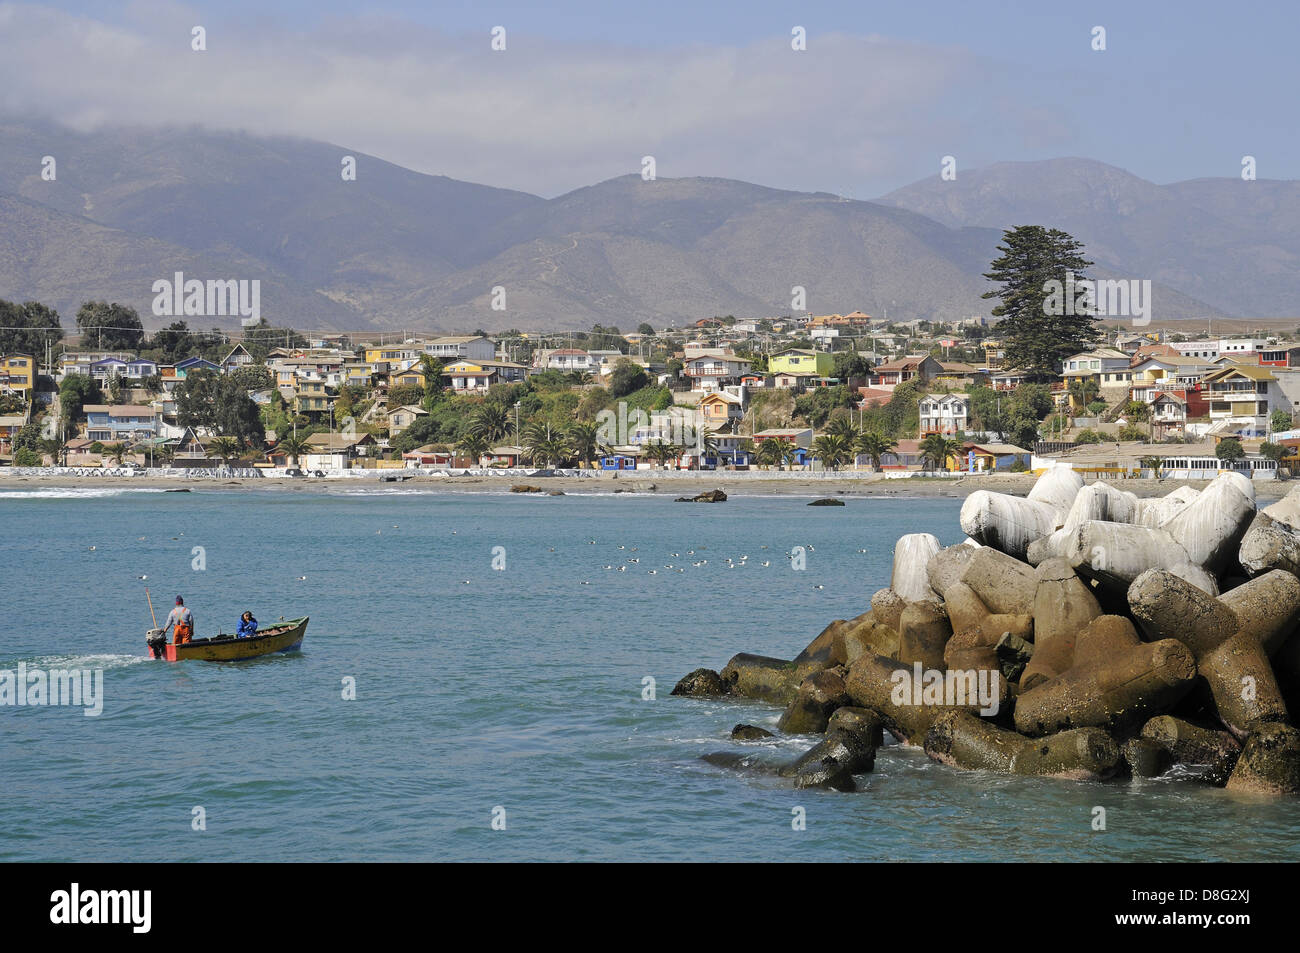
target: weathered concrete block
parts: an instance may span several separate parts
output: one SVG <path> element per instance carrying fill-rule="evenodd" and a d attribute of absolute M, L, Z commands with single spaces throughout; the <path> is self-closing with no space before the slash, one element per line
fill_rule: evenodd
<path fill-rule="evenodd" d="M 778 730 L 788 734 L 822 733 L 826 730 L 831 714 L 837 709 L 850 703 L 843 679 L 836 670 L 824 670 L 810 675 L 801 682 L 795 697 L 778 722 Z"/>
<path fill-rule="evenodd" d="M 897 658 L 899 647 L 899 634 L 896 630 L 875 622 L 873 618 L 869 618 L 849 629 L 838 632 L 832 644 L 831 655 L 831 664 L 847 666 L 862 654 L 876 654 L 891 658 Z"/>
<path fill-rule="evenodd" d="M 1214 595 L 1218 594 L 1218 585 L 1213 575 L 1191 561 L 1186 551 L 1172 534 L 1162 529 L 1152 529 L 1130 524 L 1090 521 L 1080 524 L 1066 543 L 1064 559 L 1078 572 L 1111 588 L 1127 588 L 1138 575 L 1151 568 L 1163 569 Z"/>
<path fill-rule="evenodd" d="M 774 737 L 772 732 L 757 726 L 742 723 L 734 726 L 730 736 L 732 740 L 749 741 L 761 740 L 767 738 Z"/>
<path fill-rule="evenodd" d="M 1275 795 L 1300 793 L 1300 732 L 1288 725 L 1279 723 L 1264 723 L 1258 725 L 1247 741 L 1226 785 L 1229 790 L 1258 794 Z"/>
<path fill-rule="evenodd" d="M 940 541 L 932 534 L 924 533 L 901 535 L 895 545 L 890 588 L 907 602 L 939 599 L 939 595 L 929 586 L 928 567 L 931 560 L 941 549 Z"/>
<path fill-rule="evenodd" d="M 1252 575 L 1258 575 L 1275 569 L 1285 571 L 1294 575 L 1300 575 L 1300 530 L 1274 518 L 1265 511 L 1257 514 L 1243 537 L 1238 554 L 1239 563 Z"/>
<path fill-rule="evenodd" d="M 868 708 L 879 715 L 890 732 L 902 743 L 920 745 L 934 719 L 945 710 L 945 706 L 921 704 L 896 704 L 894 689 L 899 683 L 893 678 L 896 672 L 902 673 L 898 678 L 912 678 L 912 667 L 901 662 L 877 656 L 861 656 L 850 667 L 846 683 L 847 691 L 855 706 Z"/>
<path fill-rule="evenodd" d="M 1053 777 L 1072 780 L 1101 780 L 1114 774 L 1120 762 L 1120 755 L 1117 743 L 1105 731 L 1095 728 L 1082 728 L 1063 732 L 1030 742 L 1013 758 L 1012 771 L 1019 774 Z"/>
<path fill-rule="evenodd" d="M 1020 681 L 1022 689 L 1030 689 L 1039 683 L 1055 677 L 1070 668 L 1073 662 L 1075 635 L 1102 613 L 1099 603 L 1088 588 L 1064 559 L 1054 558 L 1043 563 L 1037 570 L 1037 581 L 1033 606 L 1035 648 L 1032 659 L 1028 662 Z"/>
<path fill-rule="evenodd" d="M 960 582 L 962 573 L 979 547 L 961 543 L 956 545 L 943 548 L 932 557 L 926 570 L 931 588 L 946 600 L 946 593 L 948 588 Z"/>
<path fill-rule="evenodd" d="M 963 572 L 960 580 L 976 594 L 992 613 L 1032 615 L 1034 598 L 1038 580 L 1034 569 L 1022 561 L 1008 556 L 993 548 L 983 547 L 972 556 Z"/>
<path fill-rule="evenodd" d="M 1196 665 L 1191 652 L 1177 640 L 1165 639 L 1157 642 L 1132 644 L 1109 659 L 1074 666 L 1058 677 L 1041 683 L 1027 691 L 1023 690 L 1017 698 L 1014 719 L 1017 730 L 1027 735 L 1041 736 L 1073 728 L 1096 727 L 1118 732 L 1135 730 L 1152 716 L 1175 704 L 1192 688 L 1196 674 Z"/>
<path fill-rule="evenodd" d="M 1178 540 L 1192 564 L 1212 573 L 1220 571 L 1236 557 L 1241 540 L 1256 512 L 1254 487 L 1250 480 L 1239 474 L 1229 472 L 1220 474 L 1187 506 L 1164 523 L 1161 528 Z"/>
<path fill-rule="evenodd" d="M 971 588 L 963 583 L 957 582 L 947 587 L 944 597 L 943 605 L 951 624 L 951 629 L 955 634 L 978 629 L 990 614 L 988 609 Z"/>
<path fill-rule="evenodd" d="M 1235 762 L 1241 747 L 1231 734 L 1202 727 L 1169 715 L 1161 715 L 1150 719 L 1142 728 L 1140 737 L 1163 747 L 1177 763 L 1197 765 L 1205 764 L 1210 765 Z"/>
<path fill-rule="evenodd" d="M 911 602 L 904 610 L 901 617 L 899 635 L 899 661 L 905 663 L 920 662 L 924 668 L 942 669 L 944 648 L 952 634 L 950 622 L 940 602 Z"/>
<path fill-rule="evenodd" d="M 960 511 L 960 524 L 963 532 L 983 546 L 1001 551 L 1017 559 L 1024 559 L 1031 543 L 1054 532 L 1061 518 L 1057 510 L 1048 504 L 1027 499 L 982 490 L 969 494 Z"/>
<path fill-rule="evenodd" d="M 1289 721 L 1287 710 L 1264 648 L 1250 631 L 1240 631 L 1236 613 L 1226 604 L 1165 571 L 1150 570 L 1135 579 L 1128 596 L 1132 614 L 1152 639 L 1174 638 L 1186 645 L 1195 655 L 1198 672 L 1210 690 L 1221 722 L 1238 738 L 1246 737 L 1257 723 Z"/>
<path fill-rule="evenodd" d="M 874 593 L 871 598 L 871 610 L 873 619 L 878 623 L 898 631 L 901 614 L 906 605 L 906 601 L 890 588 L 885 588 Z"/>
<path fill-rule="evenodd" d="M 778 772 L 783 777 L 793 777 L 796 788 L 824 787 L 842 791 L 854 791 L 856 786 L 852 776 L 873 771 L 876 748 L 866 734 L 848 731 L 833 732 L 795 761 Z"/>
<path fill-rule="evenodd" d="M 1288 572 L 1279 569 L 1267 572 L 1223 594 L 1219 600 L 1237 616 L 1239 631 L 1249 633 L 1257 639 L 1269 656 L 1274 655 L 1295 631 L 1300 620 L 1300 579 Z"/>
<path fill-rule="evenodd" d="M 873 748 L 879 748 L 883 743 L 884 722 L 878 714 L 870 709 L 854 706 L 846 706 L 838 709 L 832 714 L 826 729 L 828 734 L 838 731 L 842 731 L 860 734 L 869 740 Z"/>
<path fill-rule="evenodd" d="M 948 766 L 965 769 L 1010 772 L 1016 755 L 1022 751 L 1028 740 L 1015 732 L 999 728 L 968 712 L 950 710 L 937 717 L 925 736 L 924 750 L 930 758 Z"/>
<path fill-rule="evenodd" d="M 1164 774 L 1172 765 L 1173 759 L 1169 752 L 1155 742 L 1141 738 L 1131 738 L 1120 745 L 1121 755 L 1132 777 L 1139 778 L 1153 778 Z"/>
<path fill-rule="evenodd" d="M 671 691 L 670 695 L 692 697 L 716 697 L 729 693 L 727 688 L 717 671 L 701 668 L 693 671 L 679 681 Z"/>
<path fill-rule="evenodd" d="M 816 662 L 797 665 L 792 661 L 743 653 L 739 653 L 731 659 L 720 673 L 722 683 L 731 694 L 787 705 L 793 700 L 800 684 L 807 676 L 822 669 Z"/>

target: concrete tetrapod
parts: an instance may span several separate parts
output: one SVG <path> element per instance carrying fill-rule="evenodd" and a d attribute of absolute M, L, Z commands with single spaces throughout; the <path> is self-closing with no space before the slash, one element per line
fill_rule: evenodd
<path fill-rule="evenodd" d="M 1119 748 L 1106 732 L 1093 728 L 1077 729 L 1038 739 L 1027 738 L 1015 732 L 999 728 L 964 711 L 949 711 L 936 717 L 926 736 L 924 749 L 931 758 L 954 767 L 991 770 L 1028 775 L 1054 777 L 1075 780 L 1098 780 L 1114 774 L 1121 760 Z"/>
<path fill-rule="evenodd" d="M 1068 468 L 1056 467 L 1040 476 L 1026 498 L 983 490 L 970 494 L 962 506 L 959 519 L 962 530 L 975 541 L 1023 560 L 1031 543 L 1055 532 L 1064 522 L 1077 494 L 1083 485 L 1082 477 Z"/>
<path fill-rule="evenodd" d="M 940 596 L 929 586 L 928 567 L 931 560 L 942 548 L 937 537 L 927 533 L 901 535 L 895 544 L 890 589 L 906 602 L 913 602 L 925 600 L 937 600 Z"/>
<path fill-rule="evenodd" d="M 1033 607 L 1034 627 L 1034 652 L 1021 677 L 1020 685 L 1023 691 L 1064 672 L 1072 666 L 1076 634 L 1102 613 L 1099 603 L 1087 586 L 1064 559 L 1054 558 L 1043 562 L 1037 569 Z"/>
<path fill-rule="evenodd" d="M 1121 733 L 1136 730 L 1152 716 L 1175 704 L 1192 689 L 1197 671 L 1192 651 L 1172 638 L 1144 644 L 1128 619 L 1117 616 L 1101 616 L 1091 622 L 1079 635 L 1076 661 L 1066 672 L 1024 691 L 1017 697 L 1014 719 L 1018 732 L 1036 737 L 1079 727 L 1097 727 Z"/>
<path fill-rule="evenodd" d="M 1289 721 L 1288 712 L 1266 653 L 1251 630 L 1259 627 L 1252 621 L 1241 622 L 1235 609 L 1170 573 L 1155 569 L 1142 573 L 1130 587 L 1128 598 L 1133 615 L 1151 640 L 1173 638 L 1183 643 L 1195 656 L 1198 674 L 1206 681 L 1222 724 L 1236 737 L 1245 738 L 1258 723 Z"/>
<path fill-rule="evenodd" d="M 1279 723 L 1264 723 L 1256 726 L 1256 730 L 1248 739 L 1225 786 L 1230 790 L 1271 795 L 1300 793 L 1300 732 L 1288 725 Z"/>

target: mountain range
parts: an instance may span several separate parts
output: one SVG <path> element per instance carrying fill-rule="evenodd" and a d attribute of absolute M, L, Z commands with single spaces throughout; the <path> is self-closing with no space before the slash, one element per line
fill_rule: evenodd
<path fill-rule="evenodd" d="M 419 173 L 328 143 L 182 128 L 109 127 L 88 134 L 28 120 L 0 120 L 0 298 L 41 301 L 59 310 L 67 327 L 81 301 L 103 298 L 132 305 L 150 328 L 172 321 L 152 314 L 152 284 L 181 270 L 188 279 L 260 279 L 262 314 L 273 323 L 307 329 L 388 330 L 552 329 L 677 324 L 716 314 L 759 317 L 793 313 L 792 288 L 804 288 L 806 309 L 815 313 L 862 311 L 895 319 L 950 320 L 988 313 L 986 271 L 1005 227 L 1032 223 L 1062 228 L 1083 242 L 1095 276 L 1152 279 L 1155 320 L 1300 315 L 1300 182 L 1208 178 L 1160 186 L 1096 161 L 1073 158 L 993 165 L 943 181 L 936 175 L 869 202 L 714 178 L 656 179 L 627 175 L 551 198 Z M 237 326 L 238 318 L 190 317 L 191 327 Z M 341 176 L 344 156 L 356 158 L 356 180 Z M 45 156 L 55 158 L 53 181 L 41 175 Z"/>

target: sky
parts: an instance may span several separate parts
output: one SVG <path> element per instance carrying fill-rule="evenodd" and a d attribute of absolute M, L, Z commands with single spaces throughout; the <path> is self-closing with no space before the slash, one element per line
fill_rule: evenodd
<path fill-rule="evenodd" d="M 84 131 L 105 123 L 208 127 L 324 140 L 419 171 L 552 196 L 641 169 L 648 155 L 660 177 L 715 176 L 868 200 L 931 175 L 952 155 L 957 173 L 995 162 L 1078 156 L 1100 160 L 1157 183 L 1240 175 L 1243 156 L 1254 156 L 1259 179 L 1300 179 L 1300 124 L 1294 123 L 1300 4 L 1277 2 L 1232 5 L 1201 0 L 1101 2 L 750 2 L 355 3 L 228 0 L 212 3 L 101 0 L 34 4 L 0 2 L 0 114 L 52 120 Z M 504 27 L 505 50 L 492 50 L 493 28 Z M 196 25 L 205 31 L 206 50 L 191 49 Z M 794 28 L 803 27 L 806 49 L 792 49 Z"/>

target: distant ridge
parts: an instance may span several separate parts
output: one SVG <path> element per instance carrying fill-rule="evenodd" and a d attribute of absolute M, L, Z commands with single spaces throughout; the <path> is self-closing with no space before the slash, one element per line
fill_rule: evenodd
<path fill-rule="evenodd" d="M 415 172 L 351 150 L 320 142 L 184 129 L 112 128 L 89 134 L 37 123 L 0 120 L 0 298 L 40 300 L 59 309 L 69 327 L 81 301 L 102 297 L 133 305 L 150 327 L 166 322 L 150 314 L 152 282 L 183 270 L 187 277 L 261 279 L 263 314 L 274 323 L 314 329 L 561 329 L 613 323 L 627 331 L 646 321 L 657 327 L 716 314 L 768 316 L 792 313 L 792 288 L 805 288 L 807 308 L 817 314 L 858 309 L 901 319 L 951 320 L 988 312 L 986 271 L 1005 225 L 1031 223 L 1063 227 L 1084 241 L 1098 276 L 1150 278 L 1154 283 L 1155 321 L 1285 315 L 1300 312 L 1300 183 L 1213 179 L 1159 186 L 1090 159 L 1005 163 L 962 173 L 954 183 L 932 177 L 869 203 L 714 178 L 644 180 L 630 174 L 549 199 Z M 342 181 L 340 162 L 345 154 L 357 157 L 357 181 Z M 237 326 L 238 319 L 195 317 L 191 327 Z M 57 180 L 41 179 L 40 158 L 57 157 Z M 497 286 L 505 290 L 505 311 L 490 307 Z"/>

